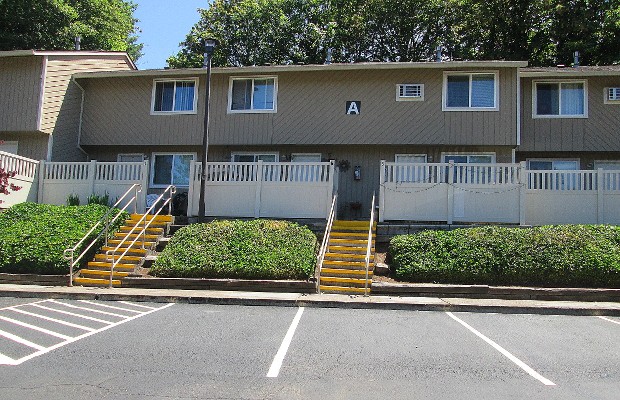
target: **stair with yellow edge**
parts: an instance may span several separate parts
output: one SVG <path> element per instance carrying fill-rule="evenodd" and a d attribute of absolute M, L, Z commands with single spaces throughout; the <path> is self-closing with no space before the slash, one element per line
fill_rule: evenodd
<path fill-rule="evenodd" d="M 368 241 L 369 221 L 353 221 L 335 220 L 328 241 L 328 246 L 320 273 L 320 293 L 354 294 L 364 294 L 366 283 L 370 292 L 374 267 L 374 260 L 376 223 L 373 224 L 370 261 L 367 282 L 366 277 L 366 271 L 365 258 L 367 250 Z"/>
<path fill-rule="evenodd" d="M 112 279 L 112 286 L 121 286 L 124 278 L 133 275 L 137 267 L 142 265 L 146 256 L 153 252 L 158 242 L 166 233 L 173 220 L 172 216 L 165 215 L 147 216 L 147 221 L 153 220 L 144 234 L 138 234 L 142 228 L 138 226 L 130 235 L 131 230 L 135 227 L 144 215 L 138 214 L 133 214 L 114 235 L 114 239 L 109 239 L 107 245 L 102 247 L 98 254 L 96 254 L 93 261 L 88 262 L 87 267 L 80 270 L 78 276 L 73 279 L 74 285 L 107 287 L 110 283 L 110 273 L 112 266 L 112 259 L 118 260 L 127 249 L 126 254 L 115 267 Z M 121 243 L 123 243 L 114 257 L 106 255 L 106 251 L 112 251 Z M 135 238 L 139 239 L 132 245 L 131 243 Z"/>

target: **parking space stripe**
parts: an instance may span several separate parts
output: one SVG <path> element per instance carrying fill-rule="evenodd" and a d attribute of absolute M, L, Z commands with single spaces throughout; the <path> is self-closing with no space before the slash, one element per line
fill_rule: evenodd
<path fill-rule="evenodd" d="M 125 323 L 150 314 L 164 309 L 173 306 L 175 303 L 169 303 L 164 306 L 147 311 L 140 314 L 128 317 L 120 321 L 110 324 L 99 329 L 93 330 L 89 328 L 90 332 L 85 333 L 79 336 L 71 338 L 52 346 L 46 348 L 41 346 L 35 345 L 40 348 L 40 350 L 29 355 L 16 360 L 0 355 L 0 365 L 18 365 L 33 358 L 37 357 L 64 346 L 93 335 L 107 330 Z M 31 303 L 23 305 L 33 305 Z M 54 311 L 58 310 L 50 309 Z"/>
<path fill-rule="evenodd" d="M 8 310 L 27 315 L 53 322 L 67 326 L 83 330 L 90 331 L 95 331 L 96 329 L 76 324 L 46 316 L 30 312 L 16 308 L 7 308 Z"/>
<path fill-rule="evenodd" d="M 19 307 L 24 305 L 28 305 L 40 303 L 47 301 L 48 300 L 42 300 L 38 301 L 29 303 L 26 303 L 14 306 L 9 306 L 2 308 L 0 308 L 0 311 L 7 310 L 11 310 L 15 307 Z"/>
<path fill-rule="evenodd" d="M 503 348 L 495 342 L 478 331 L 462 320 L 460 319 L 450 312 L 446 312 L 446 314 L 476 335 L 477 336 L 486 342 L 506 357 L 522 369 L 527 373 L 545 385 L 550 386 L 555 386 L 555 383 L 544 377 L 538 373 L 522 361 Z"/>
<path fill-rule="evenodd" d="M 158 308 L 143 305 L 139 304 L 132 303 L 125 301 L 120 301 L 118 302 L 124 304 L 137 307 L 142 308 L 153 310 L 157 309 Z"/>
<path fill-rule="evenodd" d="M 278 376 L 282 363 L 287 352 L 291 342 L 304 310 L 304 307 L 300 307 L 297 312 L 288 330 L 267 374 L 267 378 L 274 378 Z"/>
<path fill-rule="evenodd" d="M 115 317 L 124 318 L 128 317 L 128 315 L 124 315 L 103 311 L 94 309 L 87 307 L 82 307 L 76 306 L 69 304 L 53 300 L 50 300 L 52 303 L 68 307 L 73 309 L 77 309 L 92 312 Z"/>
<path fill-rule="evenodd" d="M 612 323 L 619 324 L 620 326 L 620 321 L 616 321 L 606 317 L 601 316 L 597 317 L 599 318 Z"/>
<path fill-rule="evenodd" d="M 130 309 L 112 306 L 106 304 L 102 304 L 96 303 L 86 300 L 78 300 L 78 301 L 89 304 L 97 306 L 106 308 L 113 309 L 130 312 L 138 314 L 142 312 L 140 311 L 132 310 Z"/>
<path fill-rule="evenodd" d="M 0 336 L 1 336 L 13 341 L 35 349 L 40 350 L 40 351 L 45 349 L 46 348 L 35 343 L 29 341 L 16 335 L 0 330 Z"/>
<path fill-rule="evenodd" d="M 6 317 L 0 316 L 0 319 L 14 324 L 34 330 L 53 336 L 66 340 L 70 339 L 71 337 L 40 327 L 23 322 Z"/>
<path fill-rule="evenodd" d="M 32 304 L 32 306 L 36 307 L 50 311 L 57 312 L 62 314 L 69 315 L 93 321 L 110 325 L 114 323 L 113 322 L 105 320 L 98 319 L 93 317 L 86 316 L 81 314 L 73 313 L 66 311 L 56 309 L 44 306 L 42 306 L 39 304 Z"/>

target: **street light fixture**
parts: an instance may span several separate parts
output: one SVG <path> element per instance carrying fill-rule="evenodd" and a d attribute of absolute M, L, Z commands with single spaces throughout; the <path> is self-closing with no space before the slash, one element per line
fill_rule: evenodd
<path fill-rule="evenodd" d="M 204 120 L 204 126 L 202 150 L 202 168 L 200 180 L 199 209 L 199 222 L 204 222 L 206 203 L 205 195 L 206 185 L 207 161 L 208 147 L 209 141 L 208 137 L 209 131 L 209 118 L 211 75 L 211 63 L 213 53 L 218 44 L 218 40 L 211 38 L 206 38 L 204 44 L 204 61 L 203 68 L 206 68 L 207 73 L 205 105 Z"/>

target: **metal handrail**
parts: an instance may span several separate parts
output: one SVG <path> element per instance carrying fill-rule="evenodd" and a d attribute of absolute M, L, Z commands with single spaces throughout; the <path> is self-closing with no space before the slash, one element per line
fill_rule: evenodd
<path fill-rule="evenodd" d="M 106 251 L 106 260 L 112 264 L 110 271 L 109 286 L 112 287 L 114 270 L 123 258 L 137 241 L 142 236 L 142 248 L 144 249 L 146 231 L 151 224 L 164 208 L 171 203 L 172 197 L 176 192 L 176 187 L 173 185 L 169 185 L 157 199 L 153 203 L 153 204 L 125 236 L 113 250 Z M 141 223 L 143 224 L 142 228 L 136 235 L 135 239 L 130 243 L 122 254 L 115 260 L 117 251 L 126 243 L 129 236 L 131 236 Z M 158 204 L 163 198 L 166 192 L 170 192 L 168 198 L 164 201 L 159 209 L 155 213 L 154 210 Z M 168 213 L 170 216 L 171 207 L 168 207 L 169 212 Z M 151 219 L 146 218 L 150 215 L 152 215 Z"/>
<path fill-rule="evenodd" d="M 365 259 L 366 276 L 365 283 L 365 287 L 364 296 L 368 296 L 368 281 L 369 271 L 370 257 L 372 241 L 372 236 L 373 226 L 375 215 L 375 192 L 373 192 L 372 202 L 370 216 L 370 222 L 368 236 L 368 241 L 366 254 Z"/>
<path fill-rule="evenodd" d="M 336 193 L 333 197 L 329 215 L 328 216 L 325 231 L 322 242 L 317 259 L 318 276 L 317 281 L 317 290 L 319 294 L 321 293 L 320 284 L 321 272 L 328 243 L 333 223 L 335 217 L 335 213 L 338 193 Z"/>
<path fill-rule="evenodd" d="M 142 188 L 141 184 L 133 184 L 101 218 L 97 222 L 82 238 L 78 243 L 71 248 L 65 249 L 63 253 L 63 257 L 70 261 L 69 286 L 73 286 L 73 272 L 74 268 L 99 239 L 103 236 L 105 241 L 104 245 L 107 245 L 109 228 L 132 203 L 134 204 L 134 212 L 137 212 L 137 205 L 138 193 L 141 192 Z M 105 224 L 95 239 L 75 258 L 75 252 L 94 231 L 101 225 L 105 219 Z M 132 191 L 135 191 L 134 196 L 128 200 L 126 204 L 120 209 L 114 217 L 110 220 L 110 215 Z"/>

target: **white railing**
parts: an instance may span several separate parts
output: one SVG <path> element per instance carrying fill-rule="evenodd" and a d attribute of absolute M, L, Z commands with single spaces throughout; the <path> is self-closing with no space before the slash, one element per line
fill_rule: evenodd
<path fill-rule="evenodd" d="M 317 268 L 318 272 L 317 277 L 317 290 L 320 295 L 321 292 L 320 285 L 321 277 L 321 273 L 323 264 L 329 241 L 329 237 L 332 229 L 333 223 L 336 217 L 337 192 L 333 197 L 329 214 L 328 213 L 326 226 L 321 245 L 319 252 L 317 256 Z"/>
<path fill-rule="evenodd" d="M 620 191 L 620 171 L 602 171 L 603 177 L 602 179 L 603 183 L 603 191 Z"/>
<path fill-rule="evenodd" d="M 0 152 L 0 168 L 2 168 L 6 171 L 15 172 L 17 177 L 24 178 L 30 178 L 33 180 L 37 172 L 39 161 L 1 151 Z"/>
<path fill-rule="evenodd" d="M 323 218 L 328 212 L 335 188 L 335 162 L 267 162 L 260 161 L 253 163 L 231 162 L 207 162 L 205 185 L 205 215 L 216 217 L 251 217 L 296 218 Z M 190 181 L 188 193 L 188 215 L 194 216 L 198 215 L 200 188 L 201 163 L 194 162 L 190 163 Z"/>
<path fill-rule="evenodd" d="M 161 213 L 161 211 L 167 207 L 168 213 L 170 212 L 172 198 L 176 191 L 175 185 L 169 185 L 164 191 L 154 202 L 153 204 L 140 219 L 136 223 L 115 248 L 106 252 L 106 260 L 111 263 L 109 282 L 109 287 L 113 287 L 113 277 L 115 268 L 120 264 L 122 260 L 138 241 L 141 240 L 142 244 L 141 248 L 144 249 L 145 237 L 147 230 L 155 219 L 155 217 Z M 167 199 L 162 202 L 167 193 Z M 136 235 L 133 240 L 129 237 Z M 124 247 L 124 250 L 121 254 L 120 252 Z"/>
<path fill-rule="evenodd" d="M 518 164 L 477 164 L 445 163 L 404 163 L 384 162 L 384 182 L 389 183 L 432 184 L 446 183 L 484 185 L 517 184 L 520 178 L 520 172 L 521 166 Z"/>
<path fill-rule="evenodd" d="M 370 217 L 370 222 L 368 234 L 368 241 L 365 259 L 365 288 L 364 295 L 368 297 L 369 291 L 368 283 L 369 273 L 369 269 L 371 253 L 372 244 L 373 242 L 372 237 L 374 224 L 375 214 L 375 194 L 374 191 L 371 204 Z"/>
<path fill-rule="evenodd" d="M 102 238 L 104 239 L 104 245 L 107 246 L 110 226 L 132 205 L 134 214 L 137 209 L 138 194 L 142 189 L 141 185 L 134 183 L 118 200 L 82 238 L 78 243 L 71 248 L 65 249 L 63 255 L 70 262 L 69 281 L 69 286 L 73 286 L 73 273 L 75 268 L 90 249 Z M 76 258 L 75 253 L 97 228 L 101 228 L 96 238 L 91 241 Z M 115 209 L 119 210 L 113 218 L 111 215 Z M 134 196 L 130 198 L 126 198 L 133 192 Z M 124 203 L 124 205 L 119 209 L 117 208 Z"/>
<path fill-rule="evenodd" d="M 598 171 L 594 170 L 567 171 L 565 170 L 530 170 L 527 171 L 528 177 L 528 189 L 533 190 L 571 191 L 590 191 L 598 189 L 597 182 L 597 177 Z"/>

